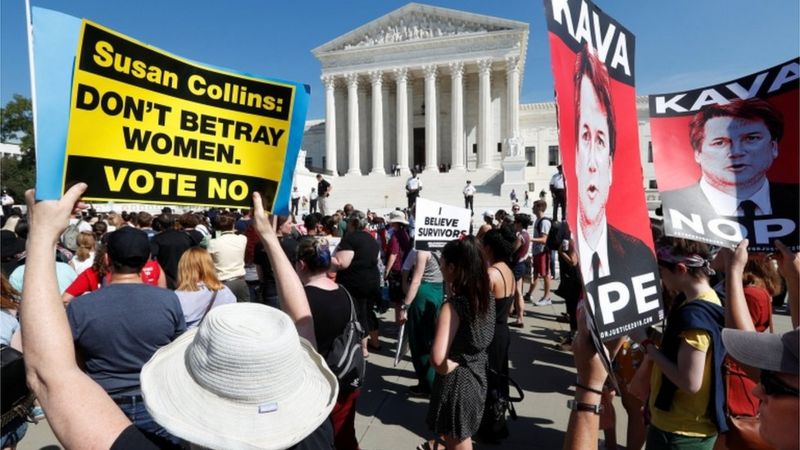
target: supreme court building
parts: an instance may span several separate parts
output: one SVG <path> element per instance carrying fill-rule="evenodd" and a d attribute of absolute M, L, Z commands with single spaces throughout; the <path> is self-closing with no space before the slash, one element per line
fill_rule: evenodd
<path fill-rule="evenodd" d="M 523 159 L 524 180 L 535 180 L 536 190 L 544 189 L 560 161 L 555 102 L 520 104 L 520 93 L 528 44 L 529 27 L 527 23 L 414 3 L 410 3 L 311 50 L 321 64 L 326 107 L 324 120 L 308 120 L 304 135 L 305 167 L 333 175 L 387 174 L 397 165 L 403 174 L 416 167 L 428 172 L 437 171 L 442 164 L 452 170 L 504 169 L 503 161 Z M 646 96 L 637 99 L 645 188 L 654 188 Z M 531 51 L 547 52 L 546 47 Z"/>
<path fill-rule="evenodd" d="M 519 135 L 519 95 L 528 38 L 528 27 L 526 23 L 411 3 L 312 50 L 321 63 L 326 102 L 324 169 L 350 174 L 385 173 L 396 163 L 403 172 L 414 166 L 436 171 L 442 163 L 458 170 L 467 167 L 499 167 L 510 138 Z"/>

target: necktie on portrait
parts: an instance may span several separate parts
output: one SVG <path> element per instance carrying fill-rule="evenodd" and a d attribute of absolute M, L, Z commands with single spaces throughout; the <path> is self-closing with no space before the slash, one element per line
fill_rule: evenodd
<path fill-rule="evenodd" d="M 597 252 L 593 252 L 591 264 L 592 264 L 593 281 L 595 281 L 599 279 L 600 258 Z"/>
<path fill-rule="evenodd" d="M 743 211 L 743 216 L 749 219 L 754 219 L 756 214 L 755 214 L 757 207 L 756 203 L 751 200 L 744 200 L 739 205 L 739 210 Z"/>

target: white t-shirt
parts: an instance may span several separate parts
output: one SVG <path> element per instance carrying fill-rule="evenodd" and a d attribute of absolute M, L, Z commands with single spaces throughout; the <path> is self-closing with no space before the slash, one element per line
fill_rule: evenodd
<path fill-rule="evenodd" d="M 463 192 L 464 196 L 472 196 L 476 193 L 476 189 L 473 184 L 468 184 L 464 187 Z"/>
<path fill-rule="evenodd" d="M 550 186 L 551 186 L 555 189 L 564 189 L 565 187 L 564 182 L 564 178 L 562 173 L 557 173 L 555 174 L 554 174 L 550 181 Z"/>
<path fill-rule="evenodd" d="M 416 190 L 420 190 L 422 188 L 422 184 L 421 180 L 417 177 L 410 177 L 407 182 L 406 185 L 407 190 L 412 191 Z"/>

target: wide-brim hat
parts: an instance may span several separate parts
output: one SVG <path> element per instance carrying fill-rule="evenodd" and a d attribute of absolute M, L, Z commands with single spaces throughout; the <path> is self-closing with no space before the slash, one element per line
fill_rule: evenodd
<path fill-rule="evenodd" d="M 800 371 L 800 360 L 798 356 L 800 352 L 800 328 L 782 334 L 762 333 L 730 329 L 723 329 L 722 338 L 726 350 L 735 360 L 752 367 L 777 372 L 797 375 Z"/>
<path fill-rule="evenodd" d="M 284 449 L 299 442 L 319 427 L 328 417 L 338 397 L 338 380 L 308 341 L 299 337 L 291 319 L 278 309 L 254 303 L 241 303 L 217 307 L 211 310 L 199 327 L 188 331 L 170 344 L 158 350 L 142 369 L 140 379 L 145 406 L 153 419 L 174 435 L 201 447 L 233 449 Z"/>
<path fill-rule="evenodd" d="M 396 211 L 391 211 L 388 217 L 388 223 L 392 224 L 393 223 L 397 223 L 407 225 L 409 224 L 404 213 L 401 211 L 394 210 Z"/>

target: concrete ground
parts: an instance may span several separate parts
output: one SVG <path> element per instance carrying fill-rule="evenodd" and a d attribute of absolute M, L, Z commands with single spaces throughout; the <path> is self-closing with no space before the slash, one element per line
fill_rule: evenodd
<path fill-rule="evenodd" d="M 525 399 L 515 405 L 519 420 L 508 420 L 510 437 L 500 445 L 476 444 L 476 448 L 519 449 L 561 449 L 569 415 L 565 402 L 572 397 L 575 375 L 571 354 L 557 349 L 556 342 L 568 329 L 568 324 L 555 321 L 565 309 L 563 300 L 553 296 L 554 305 L 541 307 L 526 304 L 525 327 L 521 329 L 511 328 L 511 344 L 510 348 L 511 376 L 524 390 Z M 368 361 L 367 381 L 358 402 L 356 425 L 357 436 L 362 450 L 400 450 L 413 449 L 424 440 L 434 437 L 425 424 L 428 399 L 409 398 L 407 391 L 409 386 L 416 384 L 410 359 L 406 357 L 397 367 L 393 366 L 396 328 L 392 325 L 393 313 L 384 314 L 382 351 L 372 353 Z M 17 448 L 21 450 L 41 449 L 51 450 L 61 448 L 47 424 L 44 420 L 36 425 L 30 425 L 26 436 Z M 618 443 L 624 446 L 627 418 L 618 398 L 614 401 L 616 409 Z M 775 333 L 787 332 L 791 327 L 788 314 L 776 313 L 775 318 Z M 534 300 L 541 297 L 540 291 L 534 295 Z"/>

